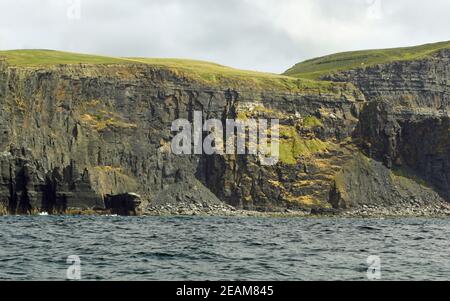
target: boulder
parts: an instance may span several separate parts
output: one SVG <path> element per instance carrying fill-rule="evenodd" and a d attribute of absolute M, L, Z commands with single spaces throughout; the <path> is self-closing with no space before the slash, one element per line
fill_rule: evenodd
<path fill-rule="evenodd" d="M 125 194 L 111 195 L 105 195 L 105 206 L 112 214 L 125 215 L 123 216 L 134 215 L 138 215 L 138 208 L 141 203 L 141 196 L 135 193 L 123 193 Z"/>

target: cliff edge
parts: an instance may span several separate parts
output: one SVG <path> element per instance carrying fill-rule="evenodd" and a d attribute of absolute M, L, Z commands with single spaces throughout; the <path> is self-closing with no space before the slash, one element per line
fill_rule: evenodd
<path fill-rule="evenodd" d="M 187 214 L 201 211 L 218 212 L 237 209 L 270 212 L 334 213 L 339 212 L 386 215 L 405 214 L 448 214 L 450 171 L 449 114 L 450 48 L 439 43 L 404 58 L 352 64 L 346 67 L 316 71 L 309 65 L 306 73 L 279 75 L 237 70 L 206 62 L 133 58 L 112 58 L 47 51 L 16 51 L 0 52 L 0 209 L 3 214 L 64 213 L 86 211 L 125 214 Z M 202 111 L 204 118 L 230 119 L 275 118 L 280 119 L 280 162 L 274 166 L 263 166 L 255 156 L 233 155 L 202 155 L 178 156 L 171 153 L 170 144 L 175 134 L 171 130 L 172 121 L 182 118 L 192 121 L 194 111 Z"/>

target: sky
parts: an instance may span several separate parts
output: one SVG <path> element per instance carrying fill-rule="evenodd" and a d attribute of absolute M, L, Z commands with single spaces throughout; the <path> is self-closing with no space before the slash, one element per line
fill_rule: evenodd
<path fill-rule="evenodd" d="M 36 0 L 1 0 L 0 5 L 0 49 L 50 49 L 115 56 L 187 58 L 211 61 L 232 67 L 277 73 L 281 73 L 296 63 L 311 58 L 343 51 L 416 45 L 433 42 L 450 40 L 450 1 L 446 0 L 275 0 Z"/>

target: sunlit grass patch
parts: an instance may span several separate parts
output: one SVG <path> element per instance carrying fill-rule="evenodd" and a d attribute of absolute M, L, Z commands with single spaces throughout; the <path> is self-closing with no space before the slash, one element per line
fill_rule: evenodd
<path fill-rule="evenodd" d="M 450 48 L 450 41 L 423 45 L 419 46 L 387 49 L 371 50 L 357 51 L 340 53 L 326 56 L 305 61 L 295 65 L 284 73 L 284 75 L 308 79 L 318 79 L 326 75 L 342 71 L 397 61 L 414 60 L 424 58 L 443 49 Z"/>

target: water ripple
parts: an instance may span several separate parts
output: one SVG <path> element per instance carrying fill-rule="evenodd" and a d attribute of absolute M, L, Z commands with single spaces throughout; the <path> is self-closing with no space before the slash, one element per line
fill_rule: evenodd
<path fill-rule="evenodd" d="M 450 261 L 446 260 L 450 245 L 447 234 L 450 230 L 450 221 L 437 219 L 281 219 L 249 218 L 155 217 L 65 217 L 45 216 L 35 217 L 0 217 L 0 279 L 13 280 L 64 280 L 68 265 L 66 261 L 69 255 L 78 255 L 81 259 L 83 279 L 88 280 L 366 280 L 367 256 L 374 255 L 381 257 L 383 280 L 447 280 L 450 275 Z"/>

